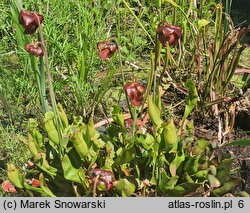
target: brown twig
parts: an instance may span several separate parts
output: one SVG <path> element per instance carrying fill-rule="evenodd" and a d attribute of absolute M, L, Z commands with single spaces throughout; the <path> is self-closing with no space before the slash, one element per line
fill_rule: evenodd
<path fill-rule="evenodd" d="M 104 120 L 100 121 L 93 126 L 96 128 L 98 128 L 109 123 L 110 123 L 114 122 L 113 118 L 105 118 Z M 123 114 L 124 121 L 125 120 L 126 120 L 130 118 L 131 118 L 131 114 L 129 113 L 125 113 L 127 114 Z"/>
<path fill-rule="evenodd" d="M 114 122 L 113 118 L 106 118 L 100 121 L 93 126 L 96 128 L 98 128 L 104 125 Z M 127 120 L 131 118 L 131 116 L 132 118 L 131 113 L 127 113 L 123 114 L 124 121 L 125 120 Z M 143 122 L 147 122 L 145 121 L 149 118 L 148 117 L 146 114 L 143 118 Z M 144 105 L 143 110 L 147 108 L 147 106 L 145 103 L 145 107 Z"/>

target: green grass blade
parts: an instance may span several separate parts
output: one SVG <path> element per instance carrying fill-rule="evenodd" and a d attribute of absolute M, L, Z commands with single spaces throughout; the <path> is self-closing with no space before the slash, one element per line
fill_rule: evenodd
<path fill-rule="evenodd" d="M 151 36 L 145 28 L 142 23 L 133 11 L 129 5 L 126 0 L 122 0 L 122 1 L 127 8 L 128 8 L 130 12 L 134 17 L 140 26 L 144 31 L 154 46 L 154 43 L 155 45 L 154 41 Z"/>
<path fill-rule="evenodd" d="M 248 139 L 243 139 L 237 140 L 231 143 L 225 145 L 228 146 L 250 146 L 250 138 L 246 138 Z"/>

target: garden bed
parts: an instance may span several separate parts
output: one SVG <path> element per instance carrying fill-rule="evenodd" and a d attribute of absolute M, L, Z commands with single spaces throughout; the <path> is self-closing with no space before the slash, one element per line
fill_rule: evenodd
<path fill-rule="evenodd" d="M 0 176 L 4 196 L 166 196 L 249 196 L 250 143 L 249 139 L 250 123 L 250 72 L 248 39 L 249 29 L 242 25 L 235 27 L 225 14 L 230 13 L 230 8 L 219 1 L 199 1 L 197 5 L 183 1 L 162 1 L 141 3 L 133 1 L 78 1 L 40 1 L 0 3 L 4 21 L 0 20 L 1 52 L 3 56 L 0 60 L 0 134 L 1 141 Z M 238 18 L 237 11 L 233 10 L 232 16 Z"/>

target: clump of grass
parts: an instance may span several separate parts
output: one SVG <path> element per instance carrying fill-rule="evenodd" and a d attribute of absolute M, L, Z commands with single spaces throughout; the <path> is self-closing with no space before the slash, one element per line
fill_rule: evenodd
<path fill-rule="evenodd" d="M 15 162 L 15 163 L 19 168 L 23 166 L 23 165 L 25 161 L 26 163 L 30 156 L 29 152 L 27 152 L 27 146 L 25 143 L 26 139 L 25 138 L 25 133 L 20 132 L 16 130 L 16 127 L 12 125 L 6 126 L 4 126 L 1 122 L 0 124 L 0 136 L 1 140 L 0 147 L 0 183 L 2 183 L 5 179 L 6 181 L 6 172 L 7 174 L 6 167 L 6 163 L 11 162 Z M 6 196 L 8 195 L 4 192 L 3 192 L 1 186 L 0 188 L 0 196 Z"/>

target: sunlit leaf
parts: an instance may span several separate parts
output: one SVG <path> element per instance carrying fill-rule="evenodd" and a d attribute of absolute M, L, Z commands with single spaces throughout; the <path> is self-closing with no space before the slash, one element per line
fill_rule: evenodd
<path fill-rule="evenodd" d="M 163 126 L 163 130 L 162 135 L 163 133 L 163 140 L 164 138 L 163 142 L 165 142 L 161 144 L 163 149 L 167 151 L 168 151 L 177 145 L 178 141 L 178 137 L 176 128 L 174 123 L 172 119 L 168 122 L 168 123 Z"/>
<path fill-rule="evenodd" d="M 130 144 L 129 144 L 124 147 L 125 148 L 119 148 L 121 149 L 117 150 L 117 158 L 115 159 L 114 166 L 120 165 L 131 161 L 135 158 L 135 154 L 136 152 L 135 147 L 134 145 L 130 146 Z"/>
<path fill-rule="evenodd" d="M 200 179 L 204 180 L 207 176 L 208 172 L 208 170 L 201 170 L 199 171 L 190 177 L 192 177 L 194 179 L 199 179 L 200 181 Z"/>
<path fill-rule="evenodd" d="M 41 189 L 45 192 L 47 196 L 54 197 L 56 197 L 51 191 L 46 184 L 45 179 L 43 173 L 40 173 L 39 178 L 40 185 Z"/>
<path fill-rule="evenodd" d="M 154 124 L 155 125 L 159 128 L 161 125 L 163 121 L 162 122 L 161 116 L 161 112 L 160 110 L 153 101 L 153 99 L 152 95 L 149 95 L 148 98 L 148 111 L 150 118 Z"/>
<path fill-rule="evenodd" d="M 195 85 L 192 79 L 189 79 L 186 83 L 187 88 L 188 86 L 189 91 L 188 95 L 185 100 L 186 102 L 186 104 L 184 114 L 182 120 L 185 120 L 192 111 L 197 104 L 198 98 L 198 93 L 196 89 Z"/>
<path fill-rule="evenodd" d="M 201 185 L 202 184 L 194 183 L 190 183 L 187 182 L 180 184 L 176 186 L 172 189 L 167 191 L 167 193 L 170 197 L 171 196 L 175 197 L 184 196 L 192 192 L 195 192 Z"/>
<path fill-rule="evenodd" d="M 123 197 L 127 197 L 133 194 L 135 190 L 135 185 L 131 183 L 126 179 L 121 179 L 117 182 L 116 187 L 116 188 L 119 194 Z"/>
<path fill-rule="evenodd" d="M 77 151 L 73 148 L 66 154 L 65 154 L 63 159 L 62 160 L 62 164 L 64 175 L 64 177 L 68 180 L 79 183 L 83 183 L 83 182 L 85 179 L 85 174 L 84 174 L 80 159 L 76 152 Z"/>
<path fill-rule="evenodd" d="M 169 190 L 173 189 L 178 181 L 179 177 L 178 176 L 168 177 L 168 176 L 165 171 L 161 173 L 161 176 L 159 184 L 159 188 L 161 192 L 165 193 Z"/>
<path fill-rule="evenodd" d="M 59 102 L 57 105 L 60 118 L 61 118 L 62 124 L 64 128 L 67 128 L 68 124 L 68 121 L 67 116 L 61 104 Z"/>
<path fill-rule="evenodd" d="M 240 178 L 234 178 L 232 179 L 224 184 L 224 185 L 219 188 L 212 190 L 211 193 L 213 196 L 222 196 L 226 194 L 227 193 L 231 192 L 231 190 L 233 190 L 241 184 L 243 183 L 243 180 Z"/>
<path fill-rule="evenodd" d="M 198 20 L 198 29 L 199 31 L 204 27 L 210 23 L 210 22 L 204 19 L 200 19 L 202 20 Z"/>
<path fill-rule="evenodd" d="M 50 140 L 54 143 L 58 145 L 59 143 L 59 138 L 58 134 L 54 121 L 55 117 L 53 112 L 51 111 L 50 111 L 45 114 L 44 122 L 44 126 L 45 130 L 47 133 Z"/>
<path fill-rule="evenodd" d="M 151 134 L 147 133 L 145 134 L 147 135 L 139 134 L 137 136 L 136 141 L 141 145 L 147 150 L 151 149 L 153 144 L 154 144 L 155 140 L 153 136 Z"/>
<path fill-rule="evenodd" d="M 212 174 L 208 174 L 208 181 L 211 188 L 216 188 L 221 186 L 219 185 L 221 185 L 219 180 L 213 175 Z"/>
<path fill-rule="evenodd" d="M 23 188 L 24 176 L 20 174 L 19 170 L 12 164 L 7 164 L 7 173 L 8 177 L 12 184 L 19 188 Z"/>
<path fill-rule="evenodd" d="M 176 172 L 179 167 L 181 164 L 185 159 L 185 155 L 183 149 L 180 151 L 179 151 L 175 154 L 175 158 L 174 159 L 170 164 L 170 165 L 169 169 L 172 176 L 176 176 Z"/>
<path fill-rule="evenodd" d="M 38 145 L 40 148 L 43 144 L 43 140 L 42 142 L 43 138 L 42 135 L 37 129 L 38 124 L 37 123 L 34 119 L 30 118 L 29 120 L 28 127 L 29 134 L 30 134 L 37 145 L 36 146 Z"/>
<path fill-rule="evenodd" d="M 209 146 L 209 142 L 207 140 L 203 139 L 199 139 L 194 146 L 193 150 L 193 154 L 196 155 L 200 155 L 204 154 L 204 152 L 206 148 L 207 147 Z"/>
<path fill-rule="evenodd" d="M 116 105 L 113 105 L 112 117 L 113 117 L 114 122 L 118 124 L 123 130 L 125 127 L 124 122 L 124 118 L 122 114 L 122 110 L 120 106 Z"/>
<path fill-rule="evenodd" d="M 82 159 L 85 159 L 89 152 L 89 150 L 86 142 L 83 136 L 83 129 L 81 128 L 77 128 L 73 127 L 69 129 L 69 133 L 72 135 L 70 139 L 77 152 Z"/>
<path fill-rule="evenodd" d="M 185 162 L 184 169 L 187 173 L 191 175 L 197 172 L 199 166 L 199 162 L 200 156 L 195 157 L 193 156 L 188 156 L 188 158 Z"/>
<path fill-rule="evenodd" d="M 112 166 L 114 162 L 115 153 L 114 148 L 114 146 L 109 140 L 106 144 L 106 152 L 105 163 L 105 167 L 104 165 L 103 169 L 112 170 Z"/>

